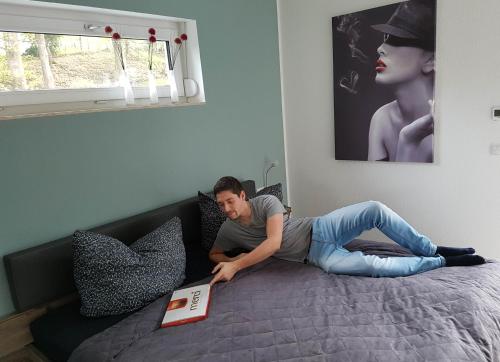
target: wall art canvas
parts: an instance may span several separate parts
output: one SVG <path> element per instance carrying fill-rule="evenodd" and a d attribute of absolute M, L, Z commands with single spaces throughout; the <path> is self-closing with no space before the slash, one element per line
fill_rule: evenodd
<path fill-rule="evenodd" d="M 436 0 L 410 0 L 399 3 L 338 16 L 332 18 L 334 91 L 335 158 L 339 160 L 358 160 L 400 162 L 417 162 L 432 163 L 434 158 L 434 111 L 436 2 Z"/>

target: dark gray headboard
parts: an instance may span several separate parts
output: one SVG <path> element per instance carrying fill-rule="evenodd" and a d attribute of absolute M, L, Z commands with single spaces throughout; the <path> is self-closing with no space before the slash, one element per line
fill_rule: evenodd
<path fill-rule="evenodd" d="M 14 305 L 18 312 L 64 297 L 76 291 L 73 280 L 72 259 L 72 235 L 66 237 L 4 256 L 4 260 L 7 276 Z M 208 252 L 201 247 L 200 238 L 200 215 L 197 196 L 179 202 L 91 229 L 100 233 L 111 236 L 129 244 L 150 232 L 174 216 L 180 217 L 182 221 L 183 237 L 187 255 L 186 276 L 186 283 L 201 279 L 209 274 L 212 266 L 208 258 Z M 248 195 L 255 195 L 255 181 L 249 180 L 242 183 Z"/>

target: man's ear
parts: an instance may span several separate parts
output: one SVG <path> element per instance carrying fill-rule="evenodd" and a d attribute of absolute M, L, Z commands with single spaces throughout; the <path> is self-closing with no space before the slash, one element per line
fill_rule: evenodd
<path fill-rule="evenodd" d="M 246 194 L 244 190 L 243 189 L 240 193 L 239 198 L 242 200 L 246 200 L 247 198 L 246 199 Z"/>
<path fill-rule="evenodd" d="M 422 67 L 422 73 L 426 74 L 426 75 L 430 73 L 435 71 L 435 57 L 434 53 L 431 53 L 426 61 Z"/>

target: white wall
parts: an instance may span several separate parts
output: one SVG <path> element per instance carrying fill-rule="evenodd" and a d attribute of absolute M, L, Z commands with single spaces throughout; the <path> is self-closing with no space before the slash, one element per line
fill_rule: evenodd
<path fill-rule="evenodd" d="M 316 216 L 345 205 L 370 199 L 382 201 L 399 213 L 420 231 L 442 245 L 472 245 L 484 256 L 500 259 L 500 156 L 489 156 L 489 143 L 500 143 L 500 122 L 493 122 L 490 117 L 491 106 L 500 104 L 500 4 L 497 0 L 437 0 L 437 78 L 436 89 L 435 164 L 336 161 L 334 156 L 332 42 L 331 17 L 388 4 L 395 1 L 369 0 L 278 0 L 278 7 L 286 151 L 290 202 L 296 216 Z M 386 240 L 380 233 L 372 231 L 362 237 Z"/>

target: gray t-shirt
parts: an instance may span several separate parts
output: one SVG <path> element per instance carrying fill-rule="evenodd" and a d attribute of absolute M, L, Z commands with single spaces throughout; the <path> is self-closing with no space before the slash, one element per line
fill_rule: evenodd
<path fill-rule="evenodd" d="M 249 200 L 252 214 L 250 225 L 244 225 L 228 218 L 221 227 L 216 238 L 214 245 L 225 251 L 239 247 L 252 250 L 267 238 L 266 229 L 267 218 L 279 213 L 283 213 L 286 211 L 277 197 L 270 195 L 262 195 Z M 293 218 L 285 215 L 284 220 L 283 233 L 281 247 L 273 256 L 277 258 L 292 261 L 303 262 L 307 256 L 310 243 L 310 234 L 312 226 L 312 218 Z"/>

